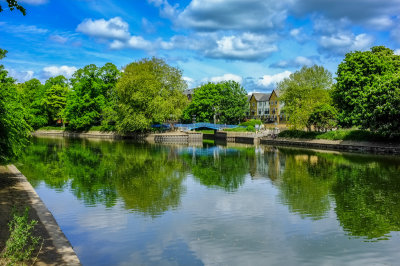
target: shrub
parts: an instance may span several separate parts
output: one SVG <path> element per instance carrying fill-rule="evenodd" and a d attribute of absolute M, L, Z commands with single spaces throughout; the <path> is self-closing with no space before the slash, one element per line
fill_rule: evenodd
<path fill-rule="evenodd" d="M 262 123 L 262 121 L 257 119 L 252 119 L 250 120 L 249 120 L 240 124 L 240 126 L 244 126 L 246 127 L 250 126 L 255 127 L 255 125 L 258 125 L 256 124 L 261 125 Z"/>
<path fill-rule="evenodd" d="M 10 265 L 20 262 L 28 261 L 32 256 L 33 252 L 39 244 L 40 238 L 33 236 L 33 231 L 38 221 L 34 220 L 28 221 L 28 214 L 29 208 L 27 207 L 22 215 L 18 214 L 14 209 L 12 215 L 13 219 L 8 224 L 10 232 L 10 236 L 6 243 L 6 246 L 3 252 L 2 257 L 6 259 Z"/>

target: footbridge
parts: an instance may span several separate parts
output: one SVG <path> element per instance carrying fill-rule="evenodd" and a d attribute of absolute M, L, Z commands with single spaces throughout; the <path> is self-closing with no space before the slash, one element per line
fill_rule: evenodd
<path fill-rule="evenodd" d="M 240 127 L 237 125 L 230 125 L 222 124 L 204 123 L 193 123 L 191 124 L 175 124 L 174 127 L 185 131 L 189 131 L 197 129 L 203 129 L 220 130 L 228 128 L 233 128 Z"/>

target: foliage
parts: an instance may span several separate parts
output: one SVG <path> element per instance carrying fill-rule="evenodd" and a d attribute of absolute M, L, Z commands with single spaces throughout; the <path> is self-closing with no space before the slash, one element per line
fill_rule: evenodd
<path fill-rule="evenodd" d="M 12 11 L 15 9 L 19 10 L 25 17 L 26 14 L 26 9 L 17 3 L 19 2 L 15 0 L 6 0 L 9 8 L 11 12 Z M 0 12 L 4 11 L 1 5 L 0 6 Z"/>
<path fill-rule="evenodd" d="M 25 121 L 26 116 L 26 112 L 19 99 L 14 79 L 8 76 L 8 72 L 5 70 L 3 65 L 0 65 L 0 164 L 9 162 L 21 153 L 22 149 L 28 144 L 28 140 L 31 128 Z M 0 60 L 6 55 L 7 51 L 0 49 Z"/>
<path fill-rule="evenodd" d="M 316 107 L 315 109 L 310 115 L 307 125 L 308 127 L 313 126 L 315 130 L 320 131 L 325 131 L 333 129 L 337 124 L 337 110 L 331 105 L 325 103 L 321 105 Z"/>
<path fill-rule="evenodd" d="M 45 105 L 47 113 L 47 124 L 54 124 L 55 121 L 60 120 L 64 120 L 64 110 L 66 106 L 66 102 L 69 91 L 67 80 L 64 76 L 61 75 L 56 77 L 52 77 L 47 80 L 44 86 L 44 94 L 41 102 Z"/>
<path fill-rule="evenodd" d="M 337 78 L 337 83 L 333 91 L 333 99 L 339 111 L 339 121 L 342 126 L 360 126 L 365 129 L 370 129 L 389 137 L 400 136 L 400 81 L 399 77 L 400 73 L 400 56 L 394 54 L 392 50 L 383 46 L 371 47 L 371 51 L 359 52 L 359 51 L 348 53 L 342 63 L 338 65 Z"/>
<path fill-rule="evenodd" d="M 367 130 L 349 129 L 339 129 L 322 133 L 318 132 L 309 132 L 298 130 L 286 130 L 279 133 L 278 137 L 285 138 L 313 139 L 341 140 L 364 141 L 371 141 L 384 142 L 391 141 L 383 136 L 373 132 Z"/>
<path fill-rule="evenodd" d="M 41 83 L 38 79 L 32 79 L 21 84 L 18 89 L 22 104 L 26 107 L 27 113 L 27 118 L 26 116 L 27 121 L 30 126 L 35 129 L 48 125 L 49 120 L 48 117 L 47 107 L 44 101 L 46 93 L 46 89 Z"/>
<path fill-rule="evenodd" d="M 68 95 L 65 113 L 68 123 L 68 128 L 74 130 L 87 130 L 94 125 L 100 125 L 102 121 L 102 116 L 103 110 L 111 105 L 115 104 L 115 85 L 120 74 L 116 66 L 110 63 L 108 63 L 100 68 L 92 64 L 76 71 L 71 79 L 72 90 Z"/>
<path fill-rule="evenodd" d="M 226 82 L 214 83 L 207 83 L 196 89 L 195 89 L 192 101 L 184 111 L 183 118 L 186 122 L 191 122 L 193 116 L 196 116 L 196 121 L 205 122 L 214 122 L 214 118 L 218 123 L 235 124 L 239 123 L 245 117 L 245 113 L 247 109 L 247 100 L 246 96 L 247 94 L 243 87 L 238 83 L 233 81 L 224 81 Z"/>
<path fill-rule="evenodd" d="M 150 129 L 150 125 L 162 123 L 168 120 L 176 121 L 181 115 L 183 110 L 187 103 L 187 99 L 183 93 L 187 86 L 186 82 L 182 78 L 182 73 L 179 69 L 169 66 L 164 60 L 152 57 L 152 59 L 144 59 L 140 61 L 132 63 L 126 66 L 122 75 L 117 84 L 118 110 L 118 115 L 116 127 L 118 131 L 123 132 L 145 131 Z"/>
<path fill-rule="evenodd" d="M 246 126 L 244 127 L 251 126 L 255 127 L 257 125 L 262 125 L 262 121 L 258 119 L 251 119 L 247 121 L 239 124 L 241 126 Z"/>
<path fill-rule="evenodd" d="M 305 66 L 300 70 L 293 73 L 278 84 L 277 89 L 280 91 L 281 99 L 284 103 L 284 110 L 288 117 L 288 124 L 294 129 L 302 129 L 307 126 L 309 127 L 308 122 L 311 114 L 313 113 L 317 106 L 330 102 L 329 90 L 332 88 L 332 76 L 330 72 L 321 66 L 313 65 L 315 66 L 309 67 Z"/>
<path fill-rule="evenodd" d="M 6 243 L 5 249 L 2 256 L 8 260 L 10 265 L 14 265 L 15 263 L 27 261 L 32 257 L 34 251 L 39 244 L 40 238 L 33 235 L 34 228 L 38 221 L 34 220 L 29 221 L 28 214 L 29 209 L 28 206 L 22 216 L 14 210 L 12 215 L 13 219 L 9 223 L 10 236 Z"/>

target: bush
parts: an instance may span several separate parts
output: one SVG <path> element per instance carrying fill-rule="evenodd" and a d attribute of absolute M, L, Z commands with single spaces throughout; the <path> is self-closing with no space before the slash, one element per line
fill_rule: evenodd
<path fill-rule="evenodd" d="M 249 120 L 240 124 L 240 126 L 244 126 L 246 127 L 250 126 L 255 127 L 255 125 L 258 125 L 256 124 L 261 125 L 262 123 L 262 121 L 257 119 L 252 119 L 250 120 Z"/>
<path fill-rule="evenodd" d="M 318 134 L 318 132 L 309 132 L 298 130 L 287 130 L 280 132 L 278 135 L 278 137 L 283 138 L 292 138 L 309 139 L 315 139 Z"/>
<path fill-rule="evenodd" d="M 13 218 L 8 224 L 10 232 L 10 236 L 6 243 L 6 246 L 3 252 L 2 257 L 7 260 L 8 264 L 13 265 L 18 262 L 22 262 L 27 261 L 31 259 L 34 251 L 38 245 L 41 238 L 33 236 L 33 231 L 38 221 L 34 220 L 28 221 L 28 214 L 29 208 L 27 207 L 23 215 L 19 215 L 14 209 L 12 216 Z"/>

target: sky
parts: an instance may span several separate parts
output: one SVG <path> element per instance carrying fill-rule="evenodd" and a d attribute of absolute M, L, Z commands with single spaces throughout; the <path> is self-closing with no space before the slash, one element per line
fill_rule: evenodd
<path fill-rule="evenodd" d="M 23 0 L 17 1 L 27 9 L 26 17 L 16 10 L 7 10 L 5 0 L 0 0 L 5 11 L 0 13 L 0 48 L 8 50 L 7 57 L 1 62 L 13 77 L 22 82 L 34 78 L 44 81 L 52 76 L 63 75 L 69 78 L 78 69 L 90 64 L 103 65 L 109 61 L 121 69 L 131 62 L 155 56 L 164 59 L 169 65 L 180 68 L 189 88 L 193 88 L 207 82 L 217 82 L 225 80 L 236 80 L 249 92 L 268 92 L 273 90 L 277 83 L 302 67 L 315 64 L 324 66 L 335 76 L 338 64 L 343 61 L 345 54 L 352 51 L 365 51 L 376 45 L 383 45 L 394 50 L 396 54 L 400 54 L 400 0 L 181 0 Z"/>

